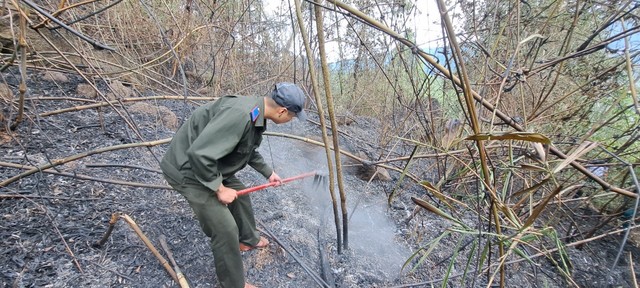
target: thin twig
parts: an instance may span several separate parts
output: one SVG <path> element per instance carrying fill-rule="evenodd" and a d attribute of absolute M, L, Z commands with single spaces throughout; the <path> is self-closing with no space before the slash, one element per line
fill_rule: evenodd
<path fill-rule="evenodd" d="M 46 169 L 39 172 L 63 176 L 77 179 L 93 181 L 112 184 L 129 186 L 136 187 L 150 188 L 157 189 L 166 189 L 171 190 L 172 188 L 166 185 L 152 184 L 125 181 L 115 180 L 93 177 L 81 174 L 60 172 L 58 171 Z M 27 165 L 23 165 L 0 161 L 0 166 L 22 169 L 36 169 L 38 168 L 33 166 Z"/>
<path fill-rule="evenodd" d="M 67 25 L 71 25 L 83 20 L 101 13 L 102 12 L 122 2 L 122 0 L 117 0 L 107 5 L 106 6 L 99 9 L 88 14 L 77 18 L 67 23 Z M 63 27 L 59 25 L 60 26 L 55 26 L 50 28 L 50 30 L 54 30 Z"/>
<path fill-rule="evenodd" d="M 66 5 L 70 1 L 62 0 L 58 5 L 58 10 L 57 10 L 51 14 L 52 16 L 57 17 L 58 17 L 63 13 L 68 10 L 73 9 L 78 7 L 96 2 L 101 0 L 86 0 L 78 3 L 74 3 L 67 6 Z M 41 22 L 37 24 L 34 24 L 30 27 L 33 29 L 39 29 L 43 27 L 47 24 L 48 24 L 50 20 L 46 19 Z M 71 25 L 73 23 L 67 23 L 67 25 Z"/>
<path fill-rule="evenodd" d="M 160 140 L 136 143 L 124 144 L 101 148 L 85 152 L 67 157 L 63 159 L 59 159 L 43 165 L 39 166 L 17 175 L 0 182 L 0 187 L 4 187 L 22 178 L 50 168 L 54 167 L 70 162 L 86 157 L 96 154 L 123 149 L 138 147 L 149 147 L 158 145 L 168 143 L 170 142 L 171 138 L 167 138 Z"/>
<path fill-rule="evenodd" d="M 627 230 L 631 230 L 633 229 L 640 228 L 640 225 L 636 225 L 631 227 L 613 230 L 606 233 L 602 234 L 589 238 L 569 243 L 564 246 L 568 247 L 572 247 L 587 243 L 592 242 L 610 235 L 618 234 Z M 523 258 L 511 261 L 506 262 L 503 264 L 513 264 L 525 261 L 530 261 L 531 259 L 543 256 L 546 256 L 552 253 L 556 252 L 561 248 L 554 248 L 532 255 L 528 255 L 527 258 Z M 493 267 L 497 264 L 492 264 Z"/>
<path fill-rule="evenodd" d="M 65 200 L 82 201 L 86 201 L 101 200 L 101 198 L 77 198 L 73 197 L 53 196 L 46 196 L 30 194 L 0 194 L 0 199 L 27 198 L 31 198 L 52 199 Z"/>
<path fill-rule="evenodd" d="M 126 214 L 119 212 L 113 213 L 110 219 L 108 229 L 104 236 L 96 244 L 97 247 L 101 247 L 107 240 L 111 234 L 115 225 L 119 219 L 122 219 L 130 226 L 145 245 L 160 262 L 165 269 L 176 283 L 180 283 L 176 273 L 173 269 L 169 264 L 169 263 L 158 251 L 148 238 L 142 231 L 132 218 Z"/>
<path fill-rule="evenodd" d="M 629 82 L 629 87 L 630 95 L 634 104 L 635 108 L 637 114 L 640 115 L 640 104 L 638 101 L 637 96 L 635 79 L 633 71 L 633 63 L 632 63 L 629 51 L 630 50 L 629 37 L 624 37 L 625 47 L 625 54 L 626 70 Z M 622 26 L 623 31 L 625 28 L 625 23 L 623 18 L 620 19 Z M 638 7 L 637 4 L 634 8 Z M 628 5 L 631 1 L 626 4 Z"/>
<path fill-rule="evenodd" d="M 450 275 L 446 278 L 442 278 L 433 280 L 415 283 L 406 284 L 395 286 L 388 287 L 391 288 L 400 288 L 421 287 L 427 287 L 431 286 L 432 287 L 434 283 L 442 282 L 446 279 L 450 279 L 459 277 L 464 275 L 465 274 L 463 271 L 462 273 L 454 274 L 455 275 Z"/>
<path fill-rule="evenodd" d="M 17 47 L 20 52 L 20 60 L 19 69 L 20 73 L 19 96 L 19 103 L 18 114 L 14 123 L 10 127 L 11 130 L 15 130 L 22 121 L 24 116 L 24 108 L 25 94 L 27 90 L 26 81 L 26 51 L 27 47 L 26 38 L 26 19 L 24 15 L 20 14 L 20 23 L 19 28 L 20 30 L 18 38 L 18 47 Z"/>
<path fill-rule="evenodd" d="M 258 219 L 256 220 L 262 228 L 258 228 L 267 235 L 277 243 L 284 250 L 289 253 L 289 254 L 311 277 L 316 283 L 322 287 L 326 287 L 327 288 L 331 287 L 318 275 L 314 272 L 293 252 L 291 248 L 286 245 L 278 238 Z"/>
<path fill-rule="evenodd" d="M 61 240 L 62 241 L 65 248 L 69 254 L 71 256 L 72 260 L 80 272 L 80 273 L 84 273 L 82 268 L 77 260 L 76 256 L 75 255 L 69 246 L 67 242 L 62 234 L 59 229 L 58 226 L 54 220 L 51 216 L 48 208 L 36 202 L 29 198 L 25 197 L 22 197 L 25 199 L 31 202 L 45 211 L 45 214 L 50 221 L 54 229 Z"/>
<path fill-rule="evenodd" d="M 69 112 L 79 111 L 89 109 L 106 106 L 110 106 L 118 104 L 120 102 L 117 100 L 111 100 L 111 101 L 95 103 L 86 105 L 76 106 L 38 114 L 39 117 L 43 117 L 55 115 L 64 113 Z M 125 98 L 119 100 L 122 102 L 135 102 L 153 100 L 183 100 L 186 98 L 182 96 L 151 96 L 149 97 Z M 215 100 L 219 97 L 187 97 L 186 96 L 187 100 L 200 101 L 210 101 Z"/>
<path fill-rule="evenodd" d="M 638 283 L 636 277 L 636 275 L 634 271 L 634 267 L 633 256 L 631 252 L 629 252 L 629 264 L 630 270 L 632 277 L 631 277 L 633 281 L 633 286 L 634 288 L 638 288 Z"/>
<path fill-rule="evenodd" d="M 48 18 L 66 30 L 75 35 L 81 39 L 91 44 L 94 48 L 98 49 L 103 50 L 115 51 L 115 49 L 108 46 L 100 43 L 92 39 L 77 31 L 65 24 L 61 21 L 52 15 L 45 11 L 36 4 L 28 0 L 20 0 L 35 10 L 39 13 Z"/>
<path fill-rule="evenodd" d="M 92 260 L 80 258 L 78 259 L 85 261 L 89 263 L 97 266 L 102 269 L 109 271 L 123 278 L 133 282 L 135 281 L 134 279 L 124 274 L 117 271 L 117 270 L 106 267 Z"/>
<path fill-rule="evenodd" d="M 159 239 L 161 246 L 167 255 L 169 259 L 175 270 L 178 280 L 177 284 L 182 288 L 189 288 L 189 284 L 188 284 L 187 280 L 177 264 L 169 247 L 166 241 L 166 238 L 164 234 L 159 235 Z"/>
<path fill-rule="evenodd" d="M 153 19 L 158 28 L 159 33 L 160 31 L 161 38 L 164 44 L 168 47 L 176 61 L 178 62 L 178 66 L 182 80 L 184 101 L 185 100 L 188 95 L 188 83 L 183 66 L 182 61 L 173 47 L 167 38 L 166 34 L 160 22 L 156 16 L 153 12 L 143 0 L 139 0 L 139 1 L 152 19 Z"/>
<path fill-rule="evenodd" d="M 88 164 L 84 166 L 88 168 L 105 167 L 115 167 L 128 168 L 139 169 L 162 174 L 162 171 L 160 170 L 142 166 L 136 165 L 122 164 L 110 163 L 106 163 L 104 164 Z"/>

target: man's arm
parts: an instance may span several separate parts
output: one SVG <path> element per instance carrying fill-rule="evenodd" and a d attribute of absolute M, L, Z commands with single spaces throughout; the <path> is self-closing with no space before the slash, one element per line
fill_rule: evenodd
<path fill-rule="evenodd" d="M 250 159 L 249 160 L 248 164 L 257 171 L 262 174 L 265 178 L 269 178 L 273 173 L 273 169 L 268 165 L 261 154 L 256 150 L 254 150 Z"/>
<path fill-rule="evenodd" d="M 282 180 L 279 175 L 274 172 L 272 168 L 268 165 L 260 153 L 255 149 L 248 164 L 260 173 L 266 178 L 267 178 L 269 182 L 278 182 L 279 185 Z"/>

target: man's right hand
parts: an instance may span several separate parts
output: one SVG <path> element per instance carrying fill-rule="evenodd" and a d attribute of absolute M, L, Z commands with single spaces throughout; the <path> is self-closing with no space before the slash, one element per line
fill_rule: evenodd
<path fill-rule="evenodd" d="M 237 195 L 237 190 L 231 188 L 225 187 L 225 186 L 221 184 L 217 192 L 217 197 L 218 199 L 222 204 L 227 205 L 234 201 L 238 196 Z"/>

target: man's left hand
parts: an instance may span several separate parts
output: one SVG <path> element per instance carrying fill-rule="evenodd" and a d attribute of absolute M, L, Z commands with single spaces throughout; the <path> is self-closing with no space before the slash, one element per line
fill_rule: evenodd
<path fill-rule="evenodd" d="M 268 179 L 269 183 L 278 183 L 275 186 L 282 184 L 282 180 L 281 177 L 274 172 L 273 172 L 269 178 Z"/>

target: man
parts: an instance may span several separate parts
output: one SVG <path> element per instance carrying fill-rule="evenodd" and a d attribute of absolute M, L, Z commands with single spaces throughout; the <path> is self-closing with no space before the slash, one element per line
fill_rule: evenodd
<path fill-rule="evenodd" d="M 210 237 L 217 277 L 223 288 L 256 287 L 245 282 L 241 251 L 267 247 L 269 241 L 257 233 L 251 202 L 249 195 L 237 196 L 237 190 L 245 189 L 245 185 L 233 175 L 248 164 L 271 182 L 281 182 L 281 179 L 265 161 L 257 150 L 261 142 L 267 118 L 277 124 L 287 123 L 296 117 L 303 121 L 307 117 L 303 110 L 305 99 L 303 91 L 293 83 L 277 83 L 269 97 L 226 96 L 198 108 L 177 131 L 160 165 L 166 180 L 171 186 L 185 197 L 196 216 L 204 233 Z"/>

